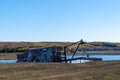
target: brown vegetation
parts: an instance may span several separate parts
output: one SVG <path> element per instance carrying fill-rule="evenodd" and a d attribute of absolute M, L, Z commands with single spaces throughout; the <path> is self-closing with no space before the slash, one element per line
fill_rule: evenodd
<path fill-rule="evenodd" d="M 0 80 L 120 80 L 120 61 L 112 61 L 108 62 L 93 62 L 81 64 L 72 64 L 56 63 L 25 63 L 9 64 L 1 64 L 0 67 Z"/>
<path fill-rule="evenodd" d="M 69 44 L 74 43 L 72 42 L 0 42 L 0 53 L 16 52 L 23 52 L 27 50 L 29 48 L 37 47 L 41 47 L 56 46 L 61 46 L 62 47 Z M 116 43 L 102 42 L 90 42 L 80 47 L 79 50 L 83 49 L 88 50 L 96 50 L 94 51 L 99 50 L 106 51 L 104 50 L 115 51 L 120 51 L 120 43 Z M 76 45 L 74 45 L 68 48 L 74 50 L 76 47 Z"/>
<path fill-rule="evenodd" d="M 13 54 L 9 53 L 9 54 L 4 53 L 0 53 L 0 60 L 8 60 L 13 59 L 17 59 L 17 56 L 16 55 L 21 53 L 11 53 Z"/>

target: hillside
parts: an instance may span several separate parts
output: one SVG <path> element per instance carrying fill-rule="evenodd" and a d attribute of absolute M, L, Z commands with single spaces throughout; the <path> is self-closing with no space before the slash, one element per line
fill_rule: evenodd
<path fill-rule="evenodd" d="M 28 48 L 41 47 L 56 46 L 61 46 L 62 47 L 69 44 L 74 43 L 72 42 L 0 42 L 0 51 L 1 53 L 8 52 L 22 52 L 27 50 Z M 105 50 L 114 51 L 120 51 L 120 43 L 116 43 L 104 42 L 89 42 L 79 47 L 79 50 L 84 50 L 82 49 L 86 50 L 99 51 L 97 50 L 107 51 Z M 75 49 L 77 45 L 74 45 L 67 48 L 70 49 L 74 50 Z"/>

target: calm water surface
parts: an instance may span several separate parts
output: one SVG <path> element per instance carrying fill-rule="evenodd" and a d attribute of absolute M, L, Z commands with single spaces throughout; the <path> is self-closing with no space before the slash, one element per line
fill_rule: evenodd
<path fill-rule="evenodd" d="M 94 58 L 102 58 L 103 61 L 109 61 L 116 60 L 120 60 L 120 55 L 91 55 L 88 57 Z M 90 62 L 90 60 L 73 60 L 72 63 L 81 63 Z M 82 55 L 84 56 L 80 55 L 78 56 L 74 56 L 74 58 L 79 57 L 87 57 L 86 55 Z M 69 59 L 73 56 L 69 56 L 67 58 Z"/>
<path fill-rule="evenodd" d="M 16 63 L 17 60 L 0 60 L 0 64 L 4 64 L 7 63 L 5 64 L 12 63 Z"/>
<path fill-rule="evenodd" d="M 102 61 L 113 60 L 120 60 L 120 55 L 89 55 L 89 57 L 94 58 L 102 58 L 104 60 Z M 82 55 L 84 56 L 80 55 L 78 56 L 73 56 L 75 57 L 88 57 L 86 55 Z M 72 56 L 68 56 L 68 58 L 71 58 Z"/>

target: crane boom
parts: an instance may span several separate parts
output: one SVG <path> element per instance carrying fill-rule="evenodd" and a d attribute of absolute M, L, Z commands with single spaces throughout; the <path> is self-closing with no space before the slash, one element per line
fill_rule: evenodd
<path fill-rule="evenodd" d="M 79 41 L 74 43 L 64 46 L 64 51 L 65 59 L 65 63 L 67 63 L 67 57 L 66 53 L 67 49 L 66 51 L 67 47 L 74 45 L 78 43 L 78 45 L 73 54 L 71 60 L 72 60 L 78 49 L 80 45 L 80 44 L 84 44 L 87 43 L 82 40 L 82 39 Z M 71 62 L 71 61 L 70 60 L 70 62 Z"/>

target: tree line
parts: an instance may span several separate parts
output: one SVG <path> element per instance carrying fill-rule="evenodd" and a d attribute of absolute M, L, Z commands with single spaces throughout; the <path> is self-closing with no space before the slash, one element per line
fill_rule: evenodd
<path fill-rule="evenodd" d="M 72 42 L 0 42 L 0 53 L 10 53 L 15 52 L 13 53 L 18 52 L 24 52 L 28 50 L 30 48 L 37 48 L 35 47 L 39 48 L 41 47 L 56 46 L 61 46 L 62 47 L 69 44 L 74 43 Z M 112 51 L 117 50 L 118 51 L 119 50 L 120 52 L 120 43 L 116 43 L 102 42 L 88 42 L 88 43 L 83 45 L 79 47 L 79 50 L 94 50 L 92 51 L 103 50 L 103 51 L 106 50 L 111 50 Z M 77 45 L 78 44 L 68 47 L 68 50 L 70 50 L 74 51 Z"/>

